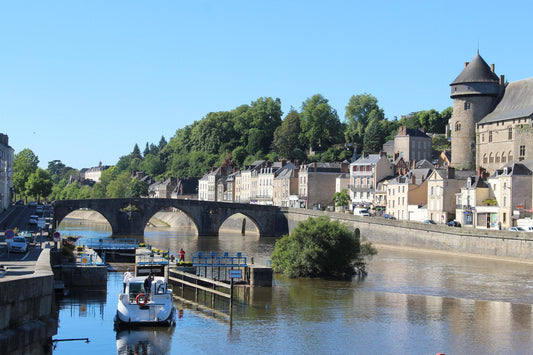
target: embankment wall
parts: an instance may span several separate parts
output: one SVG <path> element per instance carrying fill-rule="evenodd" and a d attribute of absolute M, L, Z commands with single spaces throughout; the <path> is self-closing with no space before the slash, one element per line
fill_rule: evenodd
<path fill-rule="evenodd" d="M 41 253 L 35 267 L 34 274 L 21 275 L 15 279 L 3 280 L 0 284 L 0 354 L 44 354 L 51 345 L 51 337 L 57 333 L 57 321 L 55 317 L 54 290 L 54 278 L 50 262 L 50 249 L 44 249 Z"/>
<path fill-rule="evenodd" d="M 326 216 L 334 220 L 338 220 L 352 229 L 358 228 L 361 233 L 361 238 L 373 243 L 412 248 L 417 248 L 458 253 L 463 253 L 528 260 L 533 260 L 533 234 L 494 230 L 487 230 L 462 227 L 464 228 L 449 227 L 445 225 L 429 225 L 417 222 L 394 220 L 389 220 L 379 217 L 361 217 L 343 213 L 319 211 L 300 209 L 287 209 L 285 214 L 289 223 L 289 231 L 293 230 L 299 222 L 311 217 Z"/>

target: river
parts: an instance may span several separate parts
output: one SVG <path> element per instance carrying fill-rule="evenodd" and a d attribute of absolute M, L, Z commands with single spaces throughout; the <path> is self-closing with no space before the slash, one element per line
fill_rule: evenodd
<path fill-rule="evenodd" d="M 113 326 L 118 294 L 122 285 L 122 274 L 109 272 L 106 290 L 75 290 L 58 300 L 59 314 L 59 330 L 54 339 L 89 338 L 90 342 L 74 341 L 58 341 L 53 354 L 177 354 L 181 353 L 214 354 L 238 353 L 243 354 L 412 354 L 526 354 L 533 350 L 532 275 L 533 264 L 378 246 L 378 254 L 369 263 L 369 274 L 364 280 L 338 281 L 315 279 L 289 279 L 275 274 L 274 287 L 250 289 L 246 302 L 236 302 L 231 320 L 176 300 L 179 315 L 175 327 L 115 332 Z M 255 232 L 242 237 L 240 233 L 224 232 L 218 237 L 199 237 L 186 231 L 146 229 L 144 241 L 157 248 L 169 250 L 175 254 L 181 247 L 187 251 L 187 260 L 194 251 L 240 251 L 254 258 L 254 263 L 264 265 L 268 263 L 276 238 L 259 238 Z M 105 237 L 107 231 L 74 223 L 61 225 L 62 234 L 88 235 L 94 237 Z"/>

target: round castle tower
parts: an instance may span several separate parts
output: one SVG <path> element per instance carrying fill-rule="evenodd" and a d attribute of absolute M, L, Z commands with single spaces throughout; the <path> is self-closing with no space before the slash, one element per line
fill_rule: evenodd
<path fill-rule="evenodd" d="M 459 170 L 463 170 L 468 169 L 472 170 L 476 168 L 476 164 L 475 160 L 476 154 L 476 123 L 493 110 L 503 88 L 498 77 L 494 72 L 494 64 L 490 67 L 483 59 L 478 52 L 471 62 L 466 62 L 463 70 L 455 80 L 450 84 L 451 88 L 451 97 L 454 101 L 452 116 L 450 119 L 451 145 L 451 165 Z"/>

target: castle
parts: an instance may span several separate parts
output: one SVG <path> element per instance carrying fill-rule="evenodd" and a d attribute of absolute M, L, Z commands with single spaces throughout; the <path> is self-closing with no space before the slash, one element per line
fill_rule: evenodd
<path fill-rule="evenodd" d="M 510 161 L 519 161 L 533 159 L 533 78 L 520 80 L 509 83 L 505 82 L 505 77 L 496 75 L 494 65 L 489 66 L 478 53 L 471 61 L 466 63 L 463 70 L 451 84 L 451 97 L 454 102 L 452 115 L 449 126 L 451 133 L 451 165 L 457 169 L 465 169 L 484 168 L 488 173 L 492 173 Z"/>

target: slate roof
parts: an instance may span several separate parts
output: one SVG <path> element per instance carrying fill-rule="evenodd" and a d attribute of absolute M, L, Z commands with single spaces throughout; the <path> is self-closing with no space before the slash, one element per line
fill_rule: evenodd
<path fill-rule="evenodd" d="M 490 123 L 505 120 L 519 118 L 528 117 L 533 115 L 533 78 L 529 78 L 512 82 L 507 85 L 503 98 L 492 112 L 483 118 L 478 124 Z"/>
<path fill-rule="evenodd" d="M 459 75 L 450 85 L 458 84 L 462 83 L 466 83 L 499 82 L 498 76 L 492 71 L 490 67 L 478 53 L 476 55 L 469 63 Z"/>

